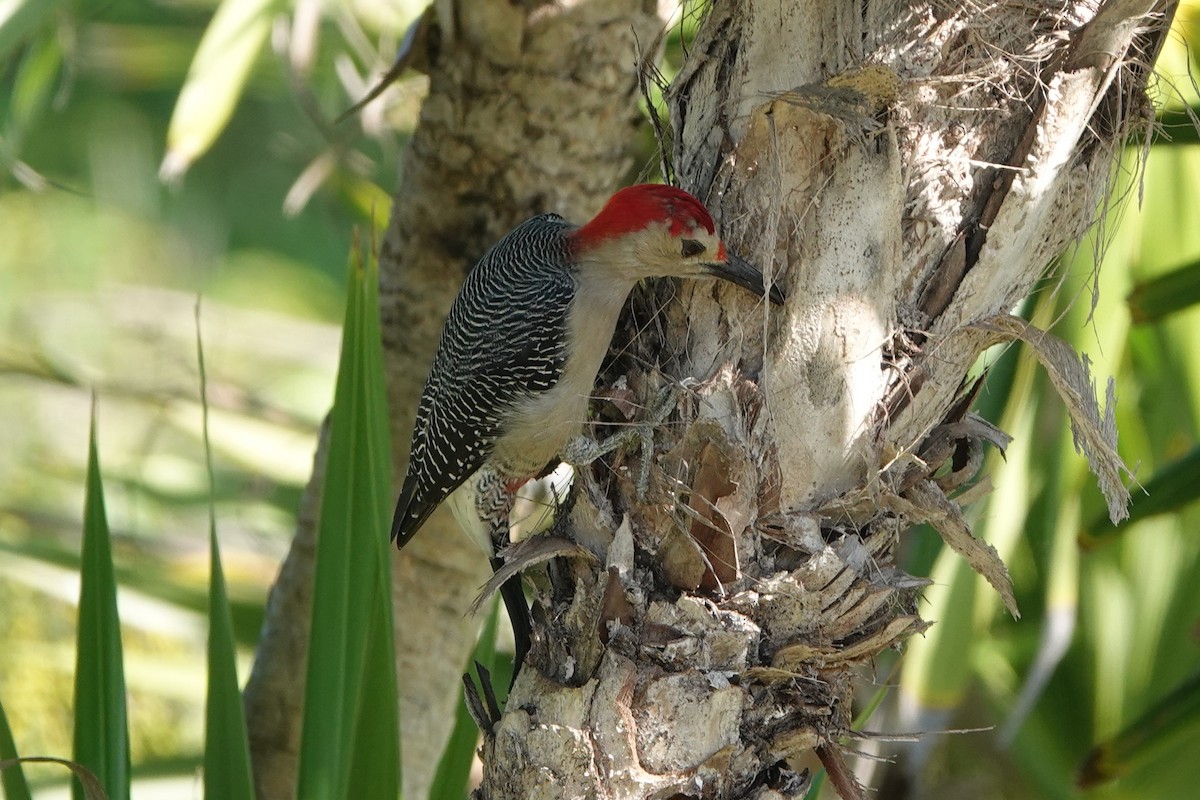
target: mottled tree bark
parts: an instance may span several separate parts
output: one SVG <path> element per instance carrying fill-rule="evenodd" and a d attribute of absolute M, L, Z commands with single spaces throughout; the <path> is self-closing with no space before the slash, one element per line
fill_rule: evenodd
<path fill-rule="evenodd" d="M 655 0 L 597 0 L 501 2 L 494 0 L 437 0 L 421 60 L 428 65 L 430 88 L 406 157 L 381 258 L 382 319 L 397 480 L 404 472 L 413 416 L 445 314 L 468 268 L 497 238 L 524 218 L 550 210 L 580 220 L 594 212 L 630 170 L 629 150 L 638 122 L 639 41 L 648 48 L 662 30 Z M 458 532 L 450 514 L 442 509 L 395 561 L 395 605 L 405 797 L 424 797 L 453 722 L 461 675 L 481 620 L 467 611 L 488 573 L 487 559 Z M 293 797 L 311 601 L 313 538 L 324 457 L 319 453 L 295 540 L 273 588 L 266 623 L 246 697 L 258 795 L 270 799 Z"/>
<path fill-rule="evenodd" d="M 579 475 L 572 510 L 540 546 L 560 554 L 545 565 L 532 551 L 513 550 L 537 590 L 534 649 L 501 718 L 484 737 L 484 798 L 803 797 L 814 753 L 844 797 L 861 796 L 840 749 L 850 726 L 853 679 L 860 664 L 924 626 L 915 609 L 921 580 L 901 573 L 892 556 L 906 527 L 927 520 L 993 584 L 1015 612 L 1007 574 L 991 549 L 971 536 L 955 494 L 976 471 L 983 442 L 1004 445 L 1006 436 L 970 414 L 967 370 L 980 352 L 995 342 L 1024 337 L 1051 371 L 1115 516 L 1125 505 L 1109 418 L 1099 412 L 1085 365 L 1007 312 L 1093 221 L 1123 139 L 1149 119 L 1144 86 L 1175 5 L 1151 0 L 990 4 L 984 13 L 954 2 L 714 2 L 670 91 L 676 176 L 715 210 L 730 245 L 786 287 L 790 300 L 782 310 L 720 285 L 660 283 L 634 295 L 603 382 L 619 400 L 603 411 L 618 420 L 674 382 L 683 388 L 675 416 L 657 432 L 649 494 L 637 496 L 638 455 L 629 452 Z"/>

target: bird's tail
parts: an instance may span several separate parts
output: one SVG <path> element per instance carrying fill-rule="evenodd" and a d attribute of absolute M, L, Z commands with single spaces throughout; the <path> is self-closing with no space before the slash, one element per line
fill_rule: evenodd
<path fill-rule="evenodd" d="M 424 523 L 436 507 L 438 503 L 423 502 L 417 496 L 415 482 L 406 482 L 397 502 L 392 522 L 390 537 L 397 549 L 402 549 Z"/>

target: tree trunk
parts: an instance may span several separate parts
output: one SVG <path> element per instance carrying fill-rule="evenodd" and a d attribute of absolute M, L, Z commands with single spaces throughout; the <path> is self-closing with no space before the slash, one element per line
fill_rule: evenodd
<path fill-rule="evenodd" d="M 597 0 L 506 2 L 491 0 L 437 0 L 419 60 L 428 65 L 430 88 L 408 150 L 380 260 L 382 319 L 397 481 L 404 475 L 413 417 L 445 315 L 468 269 L 487 247 L 521 220 L 548 210 L 581 220 L 618 187 L 630 168 L 629 147 L 639 123 L 637 85 L 639 44 L 649 48 L 662 28 L 655 0 Z M 448 510 L 438 511 L 394 563 L 394 598 L 401 710 L 404 797 L 424 798 L 455 718 L 461 675 L 482 619 L 467 612 L 489 570 L 485 557 L 459 532 Z M 293 797 L 311 603 L 313 540 L 324 458 L 319 452 L 296 535 L 272 592 L 264 630 L 246 696 L 258 797 Z"/>
<path fill-rule="evenodd" d="M 965 382 L 969 368 L 985 347 L 1018 337 L 1028 341 L 1059 387 L 1081 444 L 1117 517 L 1125 505 L 1111 423 L 1112 397 L 1102 416 L 1084 363 L 1050 337 L 1007 315 L 1059 252 L 1082 236 L 1098 210 L 1122 141 L 1150 120 L 1144 86 L 1176 4 L 1151 0 L 992 4 L 983 13 L 968 4 L 746 0 L 713 4 L 670 91 L 675 176 L 716 212 L 728 243 L 785 287 L 790 300 L 781 310 L 720 284 L 659 282 L 632 298 L 602 384 L 616 400 L 603 413 L 619 422 L 670 384 L 684 386 L 675 416 L 657 432 L 648 494 L 637 497 L 638 453 L 625 454 L 578 475 L 570 513 L 537 546 L 510 551 L 536 587 L 534 649 L 501 718 L 485 735 L 483 798 L 803 797 L 814 752 L 844 798 L 862 795 L 839 750 L 849 731 L 857 666 L 925 626 L 915 612 L 921 580 L 901 573 L 892 558 L 899 536 L 912 522 L 930 522 L 989 579 L 1016 613 L 1005 569 L 988 546 L 971 537 L 955 493 L 975 474 L 983 441 L 1003 446 L 1007 437 L 968 412 L 974 386 Z"/>

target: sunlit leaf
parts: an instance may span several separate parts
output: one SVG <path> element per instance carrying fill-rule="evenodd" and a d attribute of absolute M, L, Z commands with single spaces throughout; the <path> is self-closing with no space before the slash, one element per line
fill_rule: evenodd
<path fill-rule="evenodd" d="M 392 626 L 388 535 L 391 499 L 389 432 L 380 340 L 377 264 L 356 249 L 352 255 L 351 279 L 334 404 L 329 421 L 329 442 L 316 553 L 313 607 L 298 785 L 300 798 L 377 798 L 394 800 L 399 790 L 399 744 Z"/>
<path fill-rule="evenodd" d="M 273 17 L 283 6 L 282 0 L 223 0 L 203 36 L 174 109 L 167 136 L 168 149 L 159 173 L 165 181 L 177 181 L 193 162 L 209 148 L 226 125 L 243 93 L 252 67 L 267 42 Z"/>
<path fill-rule="evenodd" d="M 4 0 L 0 5 L 0 59 L 6 58 L 11 50 L 28 34 L 44 22 L 61 4 L 61 0 Z"/>
<path fill-rule="evenodd" d="M 352 208 L 363 221 L 371 224 L 380 235 L 386 229 L 391 207 L 391 196 L 377 184 L 372 181 L 345 174 L 340 174 L 334 184 L 341 198 L 347 207 Z"/>
<path fill-rule="evenodd" d="M 9 120 L 13 128 L 7 132 L 10 137 L 15 133 L 22 134 L 42 110 L 49 105 L 56 88 L 56 83 L 62 63 L 61 43 L 53 36 L 44 36 L 31 43 L 24 52 L 12 84 L 11 100 L 8 109 Z"/>
<path fill-rule="evenodd" d="M 74 760 L 95 774 L 111 800 L 128 800 L 130 784 L 130 759 L 121 635 L 110 539 L 96 446 L 96 417 L 93 409 L 86 483 L 77 643 L 75 683 Z M 75 800 L 84 800 L 85 794 L 77 784 L 74 791 Z"/>

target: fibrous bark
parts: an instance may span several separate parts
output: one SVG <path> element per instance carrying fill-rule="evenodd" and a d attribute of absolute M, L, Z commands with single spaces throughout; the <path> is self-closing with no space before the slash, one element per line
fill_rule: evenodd
<path fill-rule="evenodd" d="M 990 547 L 972 537 L 955 496 L 978 468 L 982 443 L 1004 446 L 1006 436 L 969 413 L 968 369 L 985 346 L 1017 337 L 1034 343 L 1068 405 L 1079 443 L 1099 472 L 1114 516 L 1125 508 L 1110 413 L 1100 413 L 1086 365 L 1007 312 L 1093 221 L 1124 138 L 1147 119 L 1147 74 L 1175 7 L 1169 2 L 927 3 L 745 0 L 713 4 L 670 91 L 676 179 L 716 211 L 728 243 L 786 288 L 790 299 L 782 311 L 720 285 L 660 283 L 634 295 L 603 382 L 611 420 L 673 381 L 685 388 L 675 416 L 657 433 L 649 493 L 637 496 L 638 454 L 626 454 L 578 475 L 573 505 L 553 532 L 563 556 L 527 573 L 537 588 L 534 650 L 501 719 L 485 733 L 484 798 L 802 797 L 813 752 L 845 797 L 861 794 L 839 750 L 850 730 L 855 668 L 925 626 L 915 612 L 921 581 L 895 568 L 898 536 L 913 522 L 927 521 L 993 583 L 1016 613 L 1006 571 Z"/>

